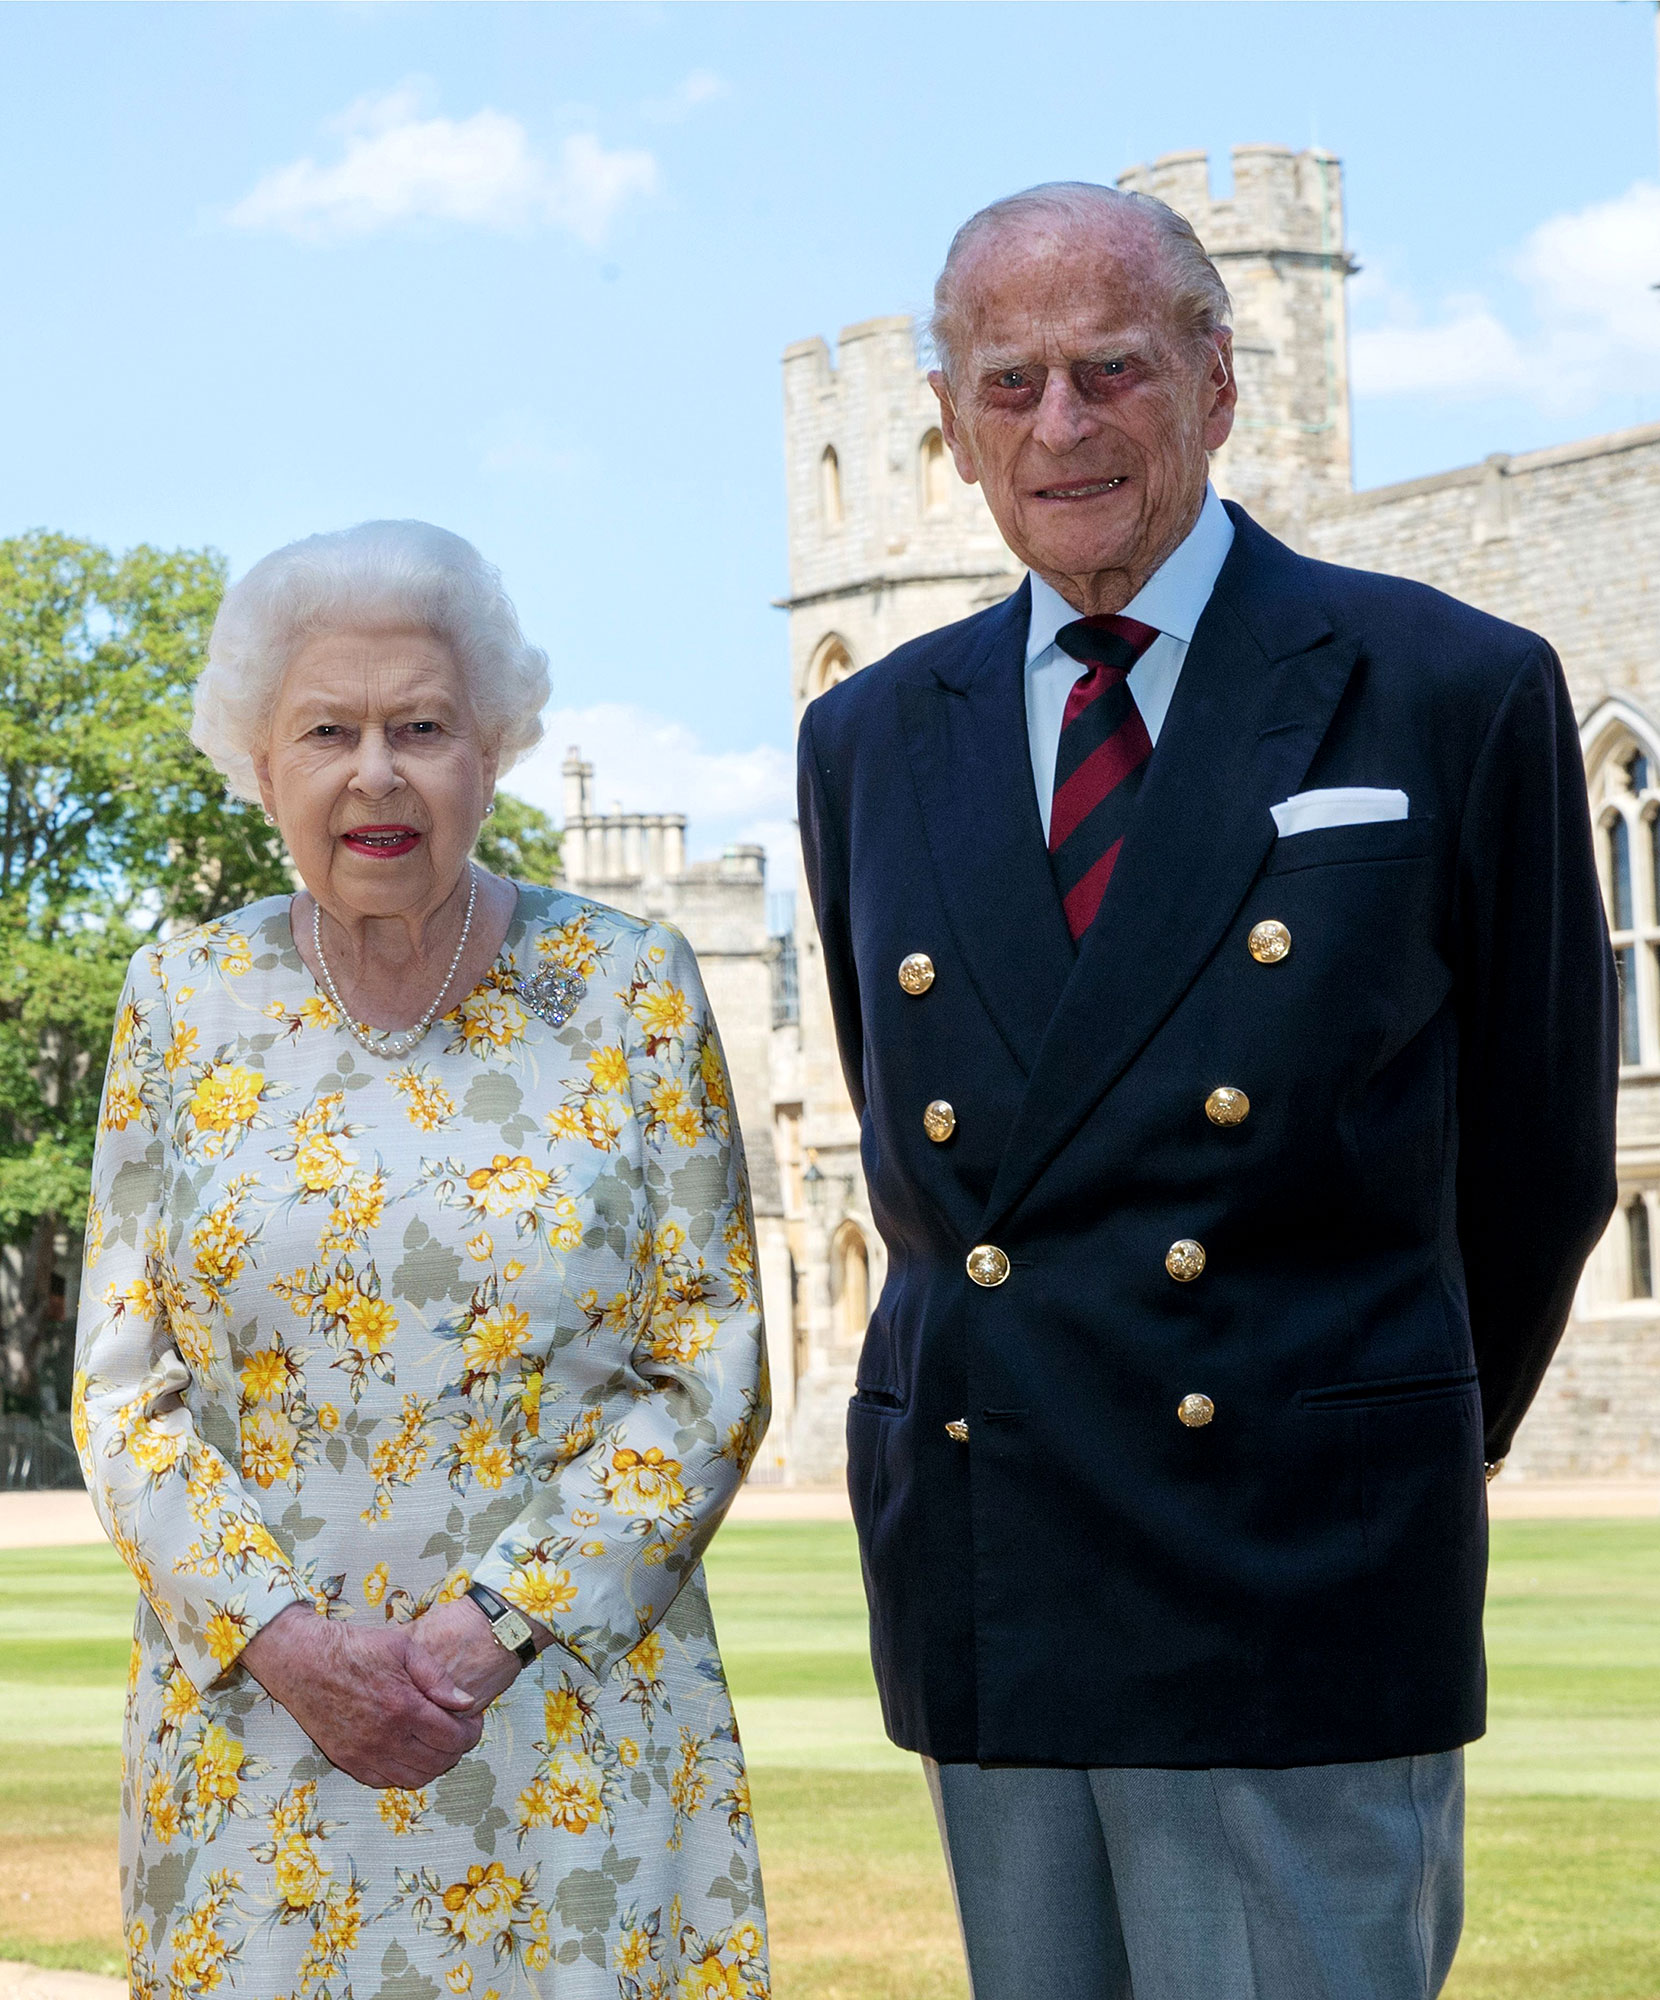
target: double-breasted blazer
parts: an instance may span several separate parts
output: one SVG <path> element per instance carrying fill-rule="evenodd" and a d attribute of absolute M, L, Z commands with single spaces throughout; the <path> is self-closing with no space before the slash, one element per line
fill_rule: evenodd
<path fill-rule="evenodd" d="M 1577 731 L 1558 661 L 1543 640 L 1416 584 L 1304 560 L 1230 506 L 1236 537 L 1191 645 L 1098 918 L 1076 948 L 1064 922 L 1034 797 L 1022 686 L 1030 591 L 901 649 L 813 702 L 800 729 L 800 812 L 807 873 L 887 1278 L 867 1332 L 848 1420 L 849 1471 L 886 1724 L 897 1743 L 944 1761 L 1184 1767 L 1301 1765 L 1439 1751 L 1483 1730 L 1484 1460 L 1503 1455 L 1560 1338 L 1579 1271 L 1614 1205 L 1615 979 L 1594 865 Z M 1404 790 L 1407 818 L 1278 835 L 1270 807 L 1305 789 L 1349 786 Z M 1221 1125 L 1206 1110 L 1217 1088 L 1244 1093 L 1249 1115 Z M 1288 932 L 1289 951 L 1259 959 L 1249 940 L 1264 922 Z M 1002 1283 L 970 1277 L 976 1245 L 1003 1253 Z M 914 993 L 896 975 L 919 952 L 935 977 Z M 943 1144 L 923 1124 L 936 1099 L 957 1115 Z"/>

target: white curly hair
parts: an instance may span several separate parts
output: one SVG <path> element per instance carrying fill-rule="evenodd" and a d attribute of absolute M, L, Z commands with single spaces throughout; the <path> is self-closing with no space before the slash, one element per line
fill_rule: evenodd
<path fill-rule="evenodd" d="M 528 753 L 543 736 L 541 713 L 550 692 L 547 655 L 526 642 L 498 572 L 462 536 L 417 520 L 379 520 L 302 539 L 265 556 L 225 593 L 210 637 L 207 664 L 196 685 L 191 739 L 222 773 L 232 794 L 257 803 L 260 796 L 253 757 L 263 748 L 283 675 L 300 647 L 320 634 L 350 628 L 412 627 L 426 630 L 449 647 L 461 669 L 478 723 L 503 772 Z"/>

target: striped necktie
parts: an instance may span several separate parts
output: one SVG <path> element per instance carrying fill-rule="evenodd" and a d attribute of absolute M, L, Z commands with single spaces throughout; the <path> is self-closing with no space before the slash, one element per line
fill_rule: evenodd
<path fill-rule="evenodd" d="M 1129 671 L 1158 635 L 1156 629 L 1121 615 L 1099 615 L 1072 622 L 1056 632 L 1056 644 L 1090 669 L 1073 686 L 1066 702 L 1056 763 L 1049 838 L 1051 858 L 1071 935 L 1078 941 L 1092 923 L 1114 868 L 1152 745 L 1128 682 Z"/>

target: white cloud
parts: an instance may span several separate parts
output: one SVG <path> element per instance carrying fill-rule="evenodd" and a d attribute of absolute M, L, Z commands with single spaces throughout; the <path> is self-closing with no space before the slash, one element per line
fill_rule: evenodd
<path fill-rule="evenodd" d="M 587 454 L 554 442 L 544 417 L 523 405 L 503 410 L 477 433 L 479 471 L 488 474 L 547 480 L 569 478 L 582 468 Z"/>
<path fill-rule="evenodd" d="M 1481 299 L 1447 300 L 1442 321 L 1428 326 L 1404 322 L 1356 331 L 1350 347 L 1357 394 L 1382 395 L 1434 392 L 1445 395 L 1485 395 L 1512 393 L 1525 386 L 1526 367 L 1518 341 Z"/>
<path fill-rule="evenodd" d="M 596 809 L 686 813 L 689 849 L 694 854 L 716 853 L 733 841 L 757 841 L 768 849 L 771 886 L 784 890 L 794 886 L 794 759 L 773 743 L 722 751 L 706 749 L 687 725 L 632 703 L 600 703 L 584 707 L 551 708 L 544 714 L 545 736 L 535 752 L 505 777 L 504 787 L 563 821 L 563 765 L 569 746 L 576 745 L 595 770 L 593 797 Z"/>
<path fill-rule="evenodd" d="M 665 97 L 646 99 L 639 108 L 646 117 L 658 123 L 677 122 L 705 103 L 731 95 L 731 87 L 727 81 L 711 70 L 702 67 L 691 70 Z"/>
<path fill-rule="evenodd" d="M 421 89 L 407 84 L 382 96 L 360 99 L 332 123 L 345 139 L 342 157 L 325 165 L 307 156 L 266 174 L 227 215 L 232 226 L 320 242 L 362 236 L 402 223 L 432 219 L 508 232 L 542 226 L 561 228 L 592 247 L 602 241 L 620 208 L 633 197 L 651 193 L 657 185 L 657 163 L 649 151 L 606 149 L 592 133 L 571 133 L 551 161 L 537 152 L 519 120 L 487 107 L 461 120 L 424 114 Z"/>
<path fill-rule="evenodd" d="M 1354 382 L 1358 395 L 1432 394 L 1458 400 L 1516 394 L 1556 414 L 1586 408 L 1609 393 L 1649 391 L 1660 356 L 1660 217 L 1660 185 L 1639 181 L 1621 196 L 1546 220 L 1532 231 L 1507 265 L 1526 297 L 1522 324 L 1509 325 L 1484 295 L 1463 295 L 1447 299 L 1435 321 L 1423 324 L 1398 297 L 1390 302 L 1388 322 L 1356 331 L 1351 345 Z"/>

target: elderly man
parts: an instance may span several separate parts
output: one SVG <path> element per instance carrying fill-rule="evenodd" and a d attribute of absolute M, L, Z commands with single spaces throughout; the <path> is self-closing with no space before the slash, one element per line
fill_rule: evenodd
<path fill-rule="evenodd" d="M 1484 1465 L 1501 1459 L 1560 1337 L 1579 1268 L 1611 1212 L 1615 997 L 1572 708 L 1546 643 L 1419 586 L 1306 561 L 1208 488 L 1207 457 L 1228 438 L 1235 408 L 1226 289 L 1185 221 L 1148 197 L 1062 184 L 997 202 L 958 232 L 935 295 L 943 434 L 1031 575 L 1006 603 L 910 644 L 814 703 L 801 728 L 801 825 L 837 1027 L 890 1273 L 866 1339 L 847 1435 L 879 1679 L 890 1734 L 926 1759 L 978 2000 L 1427 2000 L 1446 1977 L 1462 1919 L 1462 1746 L 1483 1730 Z"/>

